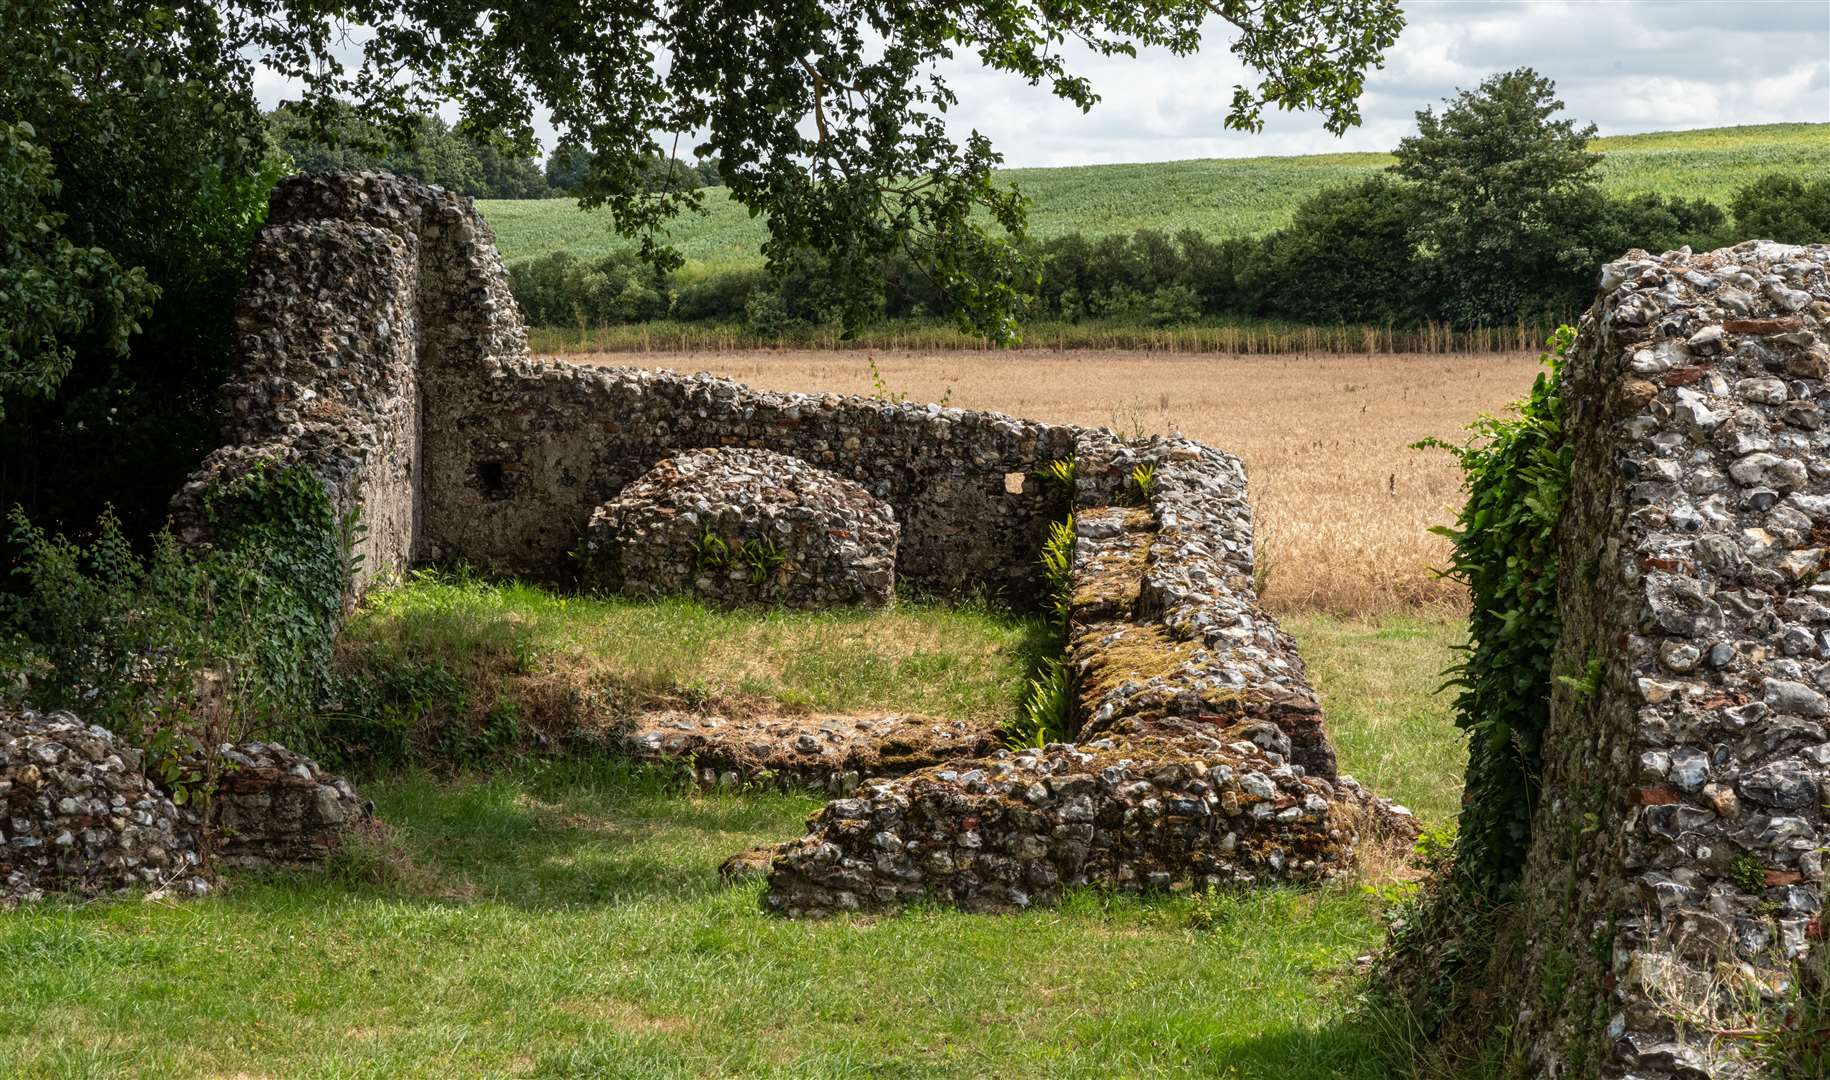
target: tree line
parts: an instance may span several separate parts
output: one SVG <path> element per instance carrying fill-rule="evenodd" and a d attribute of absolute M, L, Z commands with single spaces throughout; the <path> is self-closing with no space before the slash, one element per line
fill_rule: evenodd
<path fill-rule="evenodd" d="M 1297 323 L 1481 326 L 1552 325 L 1569 319 L 1592 299 L 1597 267 L 1632 248 L 1705 250 L 1753 237 L 1803 243 L 1830 238 L 1830 180 L 1768 175 L 1743 186 L 1726 209 L 1707 200 L 1653 194 L 1611 198 L 1599 187 L 1599 157 L 1586 149 L 1596 130 L 1565 117 L 1551 81 L 1525 68 L 1497 75 L 1418 117 L 1418 132 L 1399 143 L 1392 169 L 1317 192 L 1296 207 L 1290 224 L 1264 237 L 1216 237 L 1191 230 L 1096 236 L 1072 234 L 1023 245 L 1033 276 L 1018 311 L 1026 319 L 1171 327 L 1227 318 L 1265 318 Z M 908 253 L 881 259 L 862 304 L 854 281 L 838 285 L 827 261 L 802 251 L 772 267 L 700 275 L 660 272 L 628 251 L 592 261 L 558 253 L 512 266 L 513 290 L 531 324 L 553 326 L 613 325 L 663 319 L 733 323 L 764 336 L 800 327 L 954 315 L 950 294 Z"/>

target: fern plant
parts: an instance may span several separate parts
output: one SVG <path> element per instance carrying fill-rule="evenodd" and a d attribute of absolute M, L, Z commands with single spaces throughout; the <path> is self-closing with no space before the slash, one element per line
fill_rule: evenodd
<path fill-rule="evenodd" d="M 1153 462 L 1145 462 L 1134 467 L 1129 477 L 1130 486 L 1135 492 L 1141 504 L 1147 504 L 1157 481 L 1157 465 Z"/>
<path fill-rule="evenodd" d="M 1019 719 L 1013 730 L 1008 733 L 1007 742 L 1013 749 L 1040 748 L 1052 742 L 1067 741 L 1071 736 L 1072 700 L 1071 674 L 1065 660 L 1059 657 L 1049 657 L 1040 664 L 1037 674 L 1029 680 L 1020 708 Z"/>
<path fill-rule="evenodd" d="M 1048 538 L 1043 546 L 1041 560 L 1050 609 L 1060 626 L 1065 627 L 1070 609 L 1073 567 L 1076 543 L 1075 518 L 1070 513 L 1065 520 L 1051 523 Z"/>

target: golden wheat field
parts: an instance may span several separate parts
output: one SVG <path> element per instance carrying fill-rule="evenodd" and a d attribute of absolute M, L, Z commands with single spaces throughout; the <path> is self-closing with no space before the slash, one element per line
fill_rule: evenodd
<path fill-rule="evenodd" d="M 930 352 L 782 351 L 635 355 L 624 353 L 569 356 L 574 361 L 705 370 L 769 389 L 887 394 L 1061 422 L 1109 426 L 1124 434 L 1177 432 L 1229 450 L 1244 460 L 1257 516 L 1258 553 L 1266 603 L 1278 612 L 1325 611 L 1354 617 L 1462 605 L 1462 589 L 1432 574 L 1446 557 L 1447 543 L 1428 529 L 1451 521 L 1460 500 L 1459 473 L 1446 452 L 1407 448 L 1427 435 L 1460 441 L 1469 422 L 1483 412 L 1500 412 L 1526 392 L 1538 368 L 1535 354 L 1452 354 L 1236 356 L 1094 351 Z"/>

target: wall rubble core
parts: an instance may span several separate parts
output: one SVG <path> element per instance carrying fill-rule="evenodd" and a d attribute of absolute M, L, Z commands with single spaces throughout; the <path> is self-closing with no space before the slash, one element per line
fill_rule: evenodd
<path fill-rule="evenodd" d="M 815 816 L 808 835 L 773 856 L 769 903 L 796 915 L 894 903 L 924 895 L 987 910 L 1051 900 L 1079 881 L 1138 889 L 1325 877 L 1344 871 L 1362 837 L 1414 833 L 1410 817 L 1340 774 L 1294 643 L 1256 603 L 1244 470 L 1234 457 L 1183 439 L 1127 444 L 1108 432 L 968 410 L 860 397 L 762 392 L 709 376 L 532 359 L 489 229 L 466 200 L 411 181 L 364 173 L 294 177 L 275 189 L 271 220 L 256 245 L 237 323 L 245 367 L 228 388 L 231 445 L 212 454 L 178 499 L 174 514 L 189 540 L 208 541 L 204 493 L 265 459 L 303 463 L 322 479 L 337 511 L 366 520 L 362 568 L 346 600 L 422 561 L 461 561 L 481 570 L 571 584 L 592 516 L 665 460 L 712 449 L 782 454 L 857 485 L 892 516 L 895 579 L 915 591 L 1040 606 L 1046 585 L 1038 556 L 1053 522 L 1079 514 L 1068 659 L 1078 674 L 1084 741 L 986 756 L 982 731 L 929 740 L 922 753 L 970 748 L 955 760 L 865 785 Z M 1045 481 L 1051 463 L 1078 462 L 1072 491 Z M 1155 470 L 1147 490 L 1127 480 L 1139 465 Z"/>
<path fill-rule="evenodd" d="M 890 508 L 859 485 L 790 456 L 765 450 L 720 448 L 667 457 L 593 512 L 586 530 L 583 584 L 647 598 L 690 593 L 716 604 L 817 608 L 854 605 L 884 606 L 893 598 L 898 525 Z"/>
<path fill-rule="evenodd" d="M 1571 677 L 1554 690 L 1541 800 L 1522 889 L 1523 970 L 1502 974 L 1518 987 L 1562 986 L 1557 994 L 1527 993 L 1517 1006 L 1517 1034 L 1535 1076 L 1738 1078 L 1765 1075 L 1750 1034 L 1772 1034 L 1798 986 L 1798 968 L 1820 945 L 1830 774 L 1830 546 L 1830 277 L 1830 249 L 1755 242 L 1704 254 L 1631 252 L 1602 271 L 1602 296 L 1584 317 L 1565 366 L 1565 426 L 1575 439 L 1572 477 L 1558 531 L 1561 634 L 1554 669 Z M 1597 663 L 1602 677 L 1591 689 L 1579 685 Z"/>
<path fill-rule="evenodd" d="M 320 862 L 338 848 L 348 832 L 372 819 L 373 808 L 341 778 L 324 773 L 314 760 L 270 744 L 251 742 L 220 747 L 222 774 L 204 813 L 194 804 L 182 806 L 147 774 L 141 753 L 102 727 L 87 725 L 70 713 L 0 709 L 0 902 L 35 901 L 57 892 L 92 897 L 136 888 L 172 895 L 204 895 L 212 890 L 213 866 L 270 867 Z"/>

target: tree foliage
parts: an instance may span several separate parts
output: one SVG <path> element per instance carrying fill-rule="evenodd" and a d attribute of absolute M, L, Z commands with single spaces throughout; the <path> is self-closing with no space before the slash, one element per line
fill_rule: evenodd
<path fill-rule="evenodd" d="M 323 118 L 305 115 L 295 103 L 284 102 L 267 114 L 267 123 L 275 145 L 303 172 L 357 169 L 388 171 L 480 198 L 537 198 L 549 194 L 544 172 L 533 157 L 501 146 L 494 137 L 466 135 L 435 114 L 417 114 L 411 118 L 404 138 L 397 129 L 365 120 L 345 103 L 331 107 L 329 127 L 319 123 Z"/>
<path fill-rule="evenodd" d="M 1417 114 L 1418 133 L 1399 142 L 1394 172 L 1415 184 L 1425 214 L 1419 220 L 1419 241 L 1439 272 L 1434 285 L 1444 316 L 1458 323 L 1498 323 L 1512 320 L 1549 292 L 1567 293 L 1571 274 L 1586 278 L 1594 269 L 1592 254 L 1568 241 L 1570 227 L 1598 205 L 1597 156 L 1586 149 L 1597 129 L 1558 115 L 1564 107 L 1551 81 L 1526 68 L 1495 75 L 1449 100 L 1440 114 L 1428 107 Z"/>
<path fill-rule="evenodd" d="M 1194 50 L 1210 13 L 1237 31 L 1232 48 L 1262 79 L 1234 100 L 1230 121 L 1253 128 L 1266 108 L 1316 108 L 1334 131 L 1354 122 L 1362 76 L 1394 42 L 1402 23 L 1396 0 L 1156 0 L 1142 7 L 1089 0 L 1036 7 L 984 0 L 940 7 L 903 0 L 776 4 L 723 0 L 685 5 L 619 0 L 39 0 L 0 4 L 0 117 L 6 125 L 8 245 L 18 252 L 4 304 L 8 418 L 0 428 L 0 497 L 69 524 L 93 520 L 103 501 L 114 501 L 130 536 L 151 533 L 175 484 L 215 440 L 216 393 L 226 369 L 233 300 L 270 186 L 283 166 L 252 92 L 258 64 L 302 87 L 292 115 L 322 135 L 343 124 L 384 125 L 393 146 L 413 146 L 416 126 L 449 102 L 462 112 L 454 134 L 474 149 L 483 184 L 494 166 L 519 172 L 534 150 L 532 118 L 544 110 L 560 134 L 560 151 L 586 159 L 573 194 L 602 207 L 658 268 L 676 264 L 660 232 L 670 217 L 697 205 L 706 170 L 674 162 L 709 160 L 736 199 L 770 222 L 769 259 L 780 268 L 812 261 L 830 274 L 841 311 L 872 312 L 868 269 L 892 254 L 921 260 L 961 321 L 1007 341 L 1033 270 L 1022 255 L 1023 198 L 991 179 L 998 156 L 980 134 L 953 135 L 945 114 L 959 100 L 941 75 L 942 62 L 963 54 L 1090 108 L 1097 94 L 1061 57 L 1070 39 L 1110 56 L 1153 45 Z M 141 329 L 125 358 L 115 349 L 136 318 Z M 34 264 L 59 283 L 24 276 Z"/>
<path fill-rule="evenodd" d="M 75 361 L 72 340 L 86 333 L 111 354 L 121 354 L 157 292 L 140 267 L 123 267 L 104 248 L 76 245 L 64 232 L 65 215 L 51 208 L 59 191 L 47 151 L 32 141 L 37 132 L 24 121 L 14 124 L 0 122 L 0 420 L 4 420 L 7 398 L 18 395 L 50 398 Z"/>
<path fill-rule="evenodd" d="M 664 267 L 672 262 L 659 230 L 671 216 L 698 206 L 698 186 L 650 184 L 652 160 L 712 156 L 732 197 L 769 220 L 766 256 L 777 265 L 813 251 L 846 283 L 897 249 L 917 254 L 949 291 L 963 320 L 1001 340 L 1015 336 L 1013 314 L 1031 271 L 1010 236 L 1022 234 L 1023 199 L 991 178 L 1000 158 L 982 135 L 953 136 L 945 114 L 959 100 L 939 66 L 962 52 L 1090 109 L 1098 97 L 1086 79 L 1070 71 L 1059 47 L 1071 39 L 1105 55 L 1129 55 L 1148 45 L 1187 54 L 1201 45 L 1204 21 L 1213 14 L 1237 32 L 1231 50 L 1262 78 L 1236 92 L 1227 122 L 1256 129 L 1266 108 L 1314 108 L 1337 133 L 1355 122 L 1363 76 L 1393 43 L 1403 22 L 1395 0 L 1164 0 L 1141 6 L 1082 0 L 1036 7 L 985 0 L 941 7 L 904 0 L 779 5 L 733 0 L 681 5 L 595 0 L 239 0 L 225 7 L 268 63 L 306 86 L 305 108 L 330 113 L 330 101 L 344 97 L 380 114 L 427 107 L 435 97 L 458 102 L 468 129 L 499 132 L 530 148 L 535 110 L 545 108 L 560 136 L 558 153 L 588 155 L 586 174 L 571 190 L 588 206 L 606 206 L 617 229 L 641 241 L 644 255 Z M 342 19 L 372 28 L 359 60 L 346 65 L 326 46 Z"/>
<path fill-rule="evenodd" d="M 24 243 L 38 252 L 81 253 L 64 284 L 86 298 L 55 331 L 55 345 L 29 343 L 26 363 L 41 374 L 37 395 L 10 400 L 0 432 L 0 505 L 18 502 L 66 523 L 93 521 L 103 501 L 116 501 L 128 534 L 144 536 L 155 527 L 177 482 L 215 440 L 215 394 L 225 375 L 230 320 L 251 240 L 277 172 L 252 95 L 250 69 L 217 11 L 205 5 L 132 1 L 102 5 L 72 0 L 0 4 L 0 116 L 11 124 L 6 175 L 12 191 L 36 190 L 37 222 Z M 32 325 L 7 313 L 4 332 L 9 337 Z M 117 348 L 138 323 L 127 355 Z"/>
<path fill-rule="evenodd" d="M 1830 243 L 1830 177 L 1805 181 L 1788 175 L 1772 174 L 1760 178 L 1738 192 L 1732 206 L 1738 231 L 1743 235 L 1789 243 Z"/>

